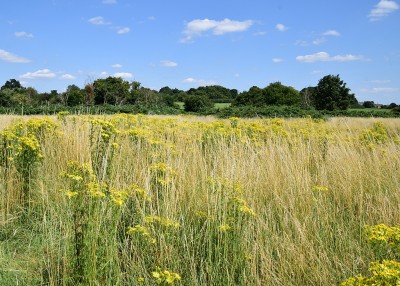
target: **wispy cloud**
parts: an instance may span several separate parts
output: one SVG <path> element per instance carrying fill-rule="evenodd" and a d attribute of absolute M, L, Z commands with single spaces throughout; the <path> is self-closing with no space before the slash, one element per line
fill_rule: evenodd
<path fill-rule="evenodd" d="M 103 0 L 102 3 L 105 4 L 115 4 L 118 2 L 115 0 Z"/>
<path fill-rule="evenodd" d="M 7 61 L 5 62 L 18 63 L 29 63 L 30 61 L 30 60 L 20 56 L 16 55 L 4 50 L 0 49 L 0 60 Z"/>
<path fill-rule="evenodd" d="M 278 31 L 283 32 L 289 29 L 283 24 L 280 23 L 275 26 L 275 27 Z"/>
<path fill-rule="evenodd" d="M 133 74 L 128 72 L 117 72 L 119 73 L 114 73 L 113 76 L 115 77 L 119 77 L 127 79 L 128 78 L 133 78 Z"/>
<path fill-rule="evenodd" d="M 400 7 L 395 1 L 387 0 L 380 0 L 378 4 L 376 4 L 374 8 L 371 10 L 369 15 L 367 16 L 369 17 L 371 21 L 377 21 L 395 11 L 399 9 Z"/>
<path fill-rule="evenodd" d="M 168 60 L 164 60 L 160 61 L 160 66 L 165 67 L 176 67 L 178 64 L 175 62 Z"/>
<path fill-rule="evenodd" d="M 256 32 L 252 35 L 257 36 L 264 36 L 268 33 L 264 31 L 258 31 L 260 32 Z"/>
<path fill-rule="evenodd" d="M 284 59 L 280 58 L 273 58 L 272 61 L 274 63 L 280 63 L 286 61 Z"/>
<path fill-rule="evenodd" d="M 122 65 L 120 64 L 114 64 L 112 65 L 111 66 L 111 67 L 116 68 L 122 68 Z"/>
<path fill-rule="evenodd" d="M 381 84 L 386 84 L 391 83 L 391 80 L 370 80 L 366 82 L 372 83 Z"/>
<path fill-rule="evenodd" d="M 372 88 L 364 88 L 360 90 L 361 92 L 366 93 L 370 93 L 374 94 L 381 93 L 381 94 L 386 93 L 384 94 L 391 93 L 395 93 L 400 92 L 400 88 L 381 87 L 380 87 L 376 87 Z"/>
<path fill-rule="evenodd" d="M 323 37 L 319 38 L 318 38 L 312 41 L 313 44 L 316 45 L 320 45 L 326 42 L 326 39 Z"/>
<path fill-rule="evenodd" d="M 329 30 L 325 32 L 321 35 L 328 36 L 335 36 L 337 37 L 341 35 L 338 31 L 334 30 Z"/>
<path fill-rule="evenodd" d="M 210 31 L 215 35 L 222 35 L 227 33 L 242 32 L 248 30 L 255 22 L 251 20 L 242 21 L 238 21 L 227 19 L 221 21 L 205 19 L 197 19 L 187 23 L 185 29 L 182 33 L 186 36 L 180 41 L 185 43 L 192 42 L 194 37 L 199 36 L 208 31 Z"/>
<path fill-rule="evenodd" d="M 90 23 L 94 25 L 109 25 L 112 23 L 110 22 L 105 21 L 104 17 L 100 16 L 98 16 L 96 17 L 91 18 L 87 21 Z"/>
<path fill-rule="evenodd" d="M 124 27 L 122 28 L 118 28 L 117 33 L 118 34 L 125 34 L 130 32 L 130 28 L 128 27 Z"/>
<path fill-rule="evenodd" d="M 48 69 L 43 69 L 33 72 L 29 72 L 19 76 L 21 77 L 19 78 L 30 79 L 47 79 L 56 77 L 56 74 L 52 72 Z"/>
<path fill-rule="evenodd" d="M 211 80 L 195 79 L 190 77 L 183 80 L 183 83 L 186 83 L 198 86 L 206 86 L 215 85 L 218 83 L 215 81 Z"/>
<path fill-rule="evenodd" d="M 76 79 L 76 77 L 70 74 L 64 74 L 60 76 L 59 79 L 66 80 L 72 80 Z"/>
<path fill-rule="evenodd" d="M 352 54 L 342 55 L 330 56 L 329 53 L 325 52 L 320 52 L 313 54 L 309 55 L 299 56 L 296 57 L 296 60 L 303 63 L 307 63 L 320 62 L 318 61 L 325 62 L 340 62 L 357 61 L 364 60 L 366 59 L 362 56 L 358 55 L 350 55 Z"/>
<path fill-rule="evenodd" d="M 23 38 L 32 38 L 34 37 L 32 33 L 28 33 L 23 31 L 19 32 L 15 32 L 14 34 L 16 37 Z"/>

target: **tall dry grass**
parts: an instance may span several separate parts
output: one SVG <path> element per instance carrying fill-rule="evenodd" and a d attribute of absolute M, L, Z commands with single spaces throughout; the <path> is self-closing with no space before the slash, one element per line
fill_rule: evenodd
<path fill-rule="evenodd" d="M 2 144 L 4 144 L 4 130 L 16 133 L 10 144 L 17 146 L 1 158 L 0 196 L 0 285 L 7 285 L 172 285 L 335 285 L 347 277 L 368 271 L 369 261 L 377 258 L 363 237 L 363 226 L 381 223 L 394 225 L 399 223 L 400 190 L 400 121 L 396 119 L 355 119 L 341 118 L 319 121 L 308 119 L 241 119 L 217 120 L 212 118 L 117 115 L 105 117 L 95 117 L 62 115 L 57 118 L 35 118 L 1 117 Z M 19 137 L 34 132 L 43 157 L 34 163 L 27 179 L 29 197 L 21 196 L 24 178 L 16 167 Z M 13 126 L 22 126 L 17 133 Z"/>

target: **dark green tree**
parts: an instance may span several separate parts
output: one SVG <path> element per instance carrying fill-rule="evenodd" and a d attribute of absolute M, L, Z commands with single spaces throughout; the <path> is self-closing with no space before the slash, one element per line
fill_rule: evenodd
<path fill-rule="evenodd" d="M 248 91 L 245 91 L 239 94 L 235 99 L 232 104 L 233 106 L 250 105 L 258 105 L 256 106 L 262 105 L 263 99 L 263 90 L 260 88 L 256 86 L 252 86 Z"/>
<path fill-rule="evenodd" d="M 212 101 L 206 96 L 204 95 L 189 95 L 185 98 L 184 105 L 184 110 L 188 112 L 201 112 L 206 110 L 207 109 L 212 107 L 213 105 Z"/>
<path fill-rule="evenodd" d="M 315 97 L 316 87 L 310 87 L 312 86 L 304 88 L 300 91 L 300 106 L 303 108 L 307 109 L 311 108 L 315 106 Z"/>
<path fill-rule="evenodd" d="M 131 84 L 127 81 L 124 80 L 120 77 L 111 77 L 111 76 L 104 79 L 99 79 L 95 80 L 93 84 L 94 92 L 94 100 L 95 104 L 105 104 L 120 105 L 125 103 L 129 97 Z"/>
<path fill-rule="evenodd" d="M 363 107 L 368 108 L 374 108 L 375 106 L 375 105 L 374 101 L 364 101 L 363 103 Z"/>
<path fill-rule="evenodd" d="M 63 100 L 65 105 L 70 106 L 74 106 L 82 104 L 85 102 L 85 90 L 81 90 L 78 86 L 74 85 L 69 85 L 67 88 L 66 92 L 63 95 Z"/>
<path fill-rule="evenodd" d="M 343 110 L 347 109 L 355 99 L 354 94 L 350 94 L 350 89 L 346 87 L 346 83 L 340 79 L 339 75 L 328 75 L 320 79 L 316 88 L 315 97 L 315 105 L 316 109 L 321 110 L 334 110 L 338 109 Z"/>
<path fill-rule="evenodd" d="M 300 95 L 298 91 L 292 87 L 283 85 L 279 82 L 275 82 L 268 85 L 263 91 L 264 105 L 298 105 L 300 101 Z"/>
<path fill-rule="evenodd" d="M 19 81 L 14 79 L 11 79 L 7 81 L 6 82 L 1 88 L 1 90 L 8 89 L 13 89 L 11 90 L 19 89 L 23 89 L 23 88 Z"/>

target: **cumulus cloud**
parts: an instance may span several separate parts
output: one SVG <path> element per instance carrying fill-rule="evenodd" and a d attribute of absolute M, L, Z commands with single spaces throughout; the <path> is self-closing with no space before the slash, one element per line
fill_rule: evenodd
<path fill-rule="evenodd" d="M 66 80 L 72 80 L 76 79 L 76 77 L 70 74 L 64 74 L 58 78 L 61 78 L 59 79 Z"/>
<path fill-rule="evenodd" d="M 122 68 L 122 65 L 120 64 L 114 64 L 110 67 L 117 68 Z"/>
<path fill-rule="evenodd" d="M 30 60 L 20 56 L 18 56 L 7 51 L 0 49 L 0 60 L 1 60 L 13 63 L 29 63 L 30 61 Z"/>
<path fill-rule="evenodd" d="M 272 61 L 274 63 L 279 63 L 284 62 L 284 59 L 280 58 L 273 58 Z"/>
<path fill-rule="evenodd" d="M 112 76 L 116 77 L 127 78 L 133 78 L 133 74 L 128 72 L 117 72 L 119 73 L 114 73 L 114 75 Z"/>
<path fill-rule="evenodd" d="M 52 72 L 48 69 L 43 69 L 33 72 L 29 72 L 19 76 L 21 77 L 19 78 L 32 79 L 47 79 L 56 77 L 56 74 Z"/>
<path fill-rule="evenodd" d="M 319 52 L 314 54 L 301 56 L 297 56 L 296 59 L 297 61 L 305 63 L 311 63 L 320 61 L 325 62 L 334 61 L 338 62 L 357 61 L 364 60 L 366 59 L 362 56 L 358 55 L 350 55 L 352 54 L 342 55 L 330 56 L 329 53 L 325 52 Z"/>
<path fill-rule="evenodd" d="M 341 35 L 340 33 L 335 30 L 329 30 L 323 33 L 324 36 L 335 36 L 337 37 Z"/>
<path fill-rule="evenodd" d="M 105 4 L 115 4 L 118 2 L 115 0 L 103 0 L 102 3 Z"/>
<path fill-rule="evenodd" d="M 284 24 L 280 24 L 280 23 L 275 26 L 275 27 L 278 31 L 283 32 L 287 30 L 288 29 Z"/>
<path fill-rule="evenodd" d="M 128 27 L 122 27 L 124 28 L 119 28 L 117 31 L 118 34 L 125 34 L 130 32 L 130 28 Z"/>
<path fill-rule="evenodd" d="M 369 15 L 368 16 L 372 22 L 380 19 L 386 16 L 400 8 L 400 7 L 395 1 L 387 0 L 380 0 L 378 4 L 376 4 L 374 8 L 371 10 Z"/>
<path fill-rule="evenodd" d="M 211 31 L 215 35 L 222 35 L 226 33 L 241 32 L 248 30 L 254 23 L 252 20 L 238 21 L 227 19 L 221 21 L 206 19 L 198 19 L 188 22 L 183 33 L 186 36 L 180 41 L 185 42 L 192 42 L 195 36 L 201 36 L 204 32 Z"/>
<path fill-rule="evenodd" d="M 186 83 L 198 86 L 206 86 L 215 85 L 218 83 L 212 80 L 195 79 L 190 77 L 183 80 L 183 83 Z"/>
<path fill-rule="evenodd" d="M 168 60 L 164 60 L 160 61 L 160 66 L 165 67 L 176 67 L 178 64 L 175 62 Z"/>
<path fill-rule="evenodd" d="M 19 32 L 15 32 L 14 34 L 16 37 L 23 38 L 32 38 L 34 37 L 32 33 L 28 33 L 23 31 Z"/>
<path fill-rule="evenodd" d="M 105 21 L 105 20 L 102 16 L 99 16 L 91 18 L 87 21 L 90 23 L 94 25 L 109 25 L 112 23 Z"/>

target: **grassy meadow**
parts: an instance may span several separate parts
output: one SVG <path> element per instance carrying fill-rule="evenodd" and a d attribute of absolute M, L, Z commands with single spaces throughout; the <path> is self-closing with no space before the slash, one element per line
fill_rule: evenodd
<path fill-rule="evenodd" d="M 363 226 L 381 224 L 398 225 L 400 217 L 400 119 L 333 118 L 326 121 L 309 119 L 215 119 L 210 117 L 122 115 L 102 116 L 75 116 L 62 113 L 52 117 L 39 117 L 0 116 L 0 285 L 294 285 L 337 285 L 348 277 L 368 273 L 369 263 L 382 258 L 366 241 Z"/>

